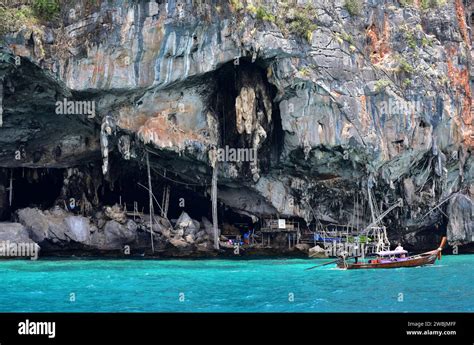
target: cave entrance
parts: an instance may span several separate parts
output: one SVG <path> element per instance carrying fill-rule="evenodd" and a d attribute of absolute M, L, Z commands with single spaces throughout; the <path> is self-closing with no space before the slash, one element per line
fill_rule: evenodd
<path fill-rule="evenodd" d="M 168 179 L 152 172 L 152 180 L 153 192 L 156 199 L 154 202 L 154 213 L 161 216 L 161 207 L 164 207 L 163 202 L 163 197 L 166 193 L 166 189 L 169 188 L 169 198 L 167 214 L 167 218 L 174 224 L 184 211 L 193 219 L 202 222 L 202 217 L 206 217 L 212 224 L 212 206 L 208 190 L 208 186 L 188 184 L 187 182 L 177 183 L 179 177 L 171 175 L 173 177 Z M 136 166 L 122 171 L 119 177 L 118 175 L 113 183 L 105 181 L 99 186 L 98 190 L 99 206 L 111 206 L 116 204 L 120 204 L 127 207 L 127 211 L 133 212 L 136 205 L 138 211 L 149 215 L 149 197 L 148 190 L 143 187 L 148 187 L 146 169 Z M 252 225 L 252 221 L 250 217 L 238 213 L 224 204 L 218 203 L 218 215 L 219 227 L 222 228 L 226 224 L 238 224 L 244 230 Z M 157 207 L 156 200 L 161 206 Z"/>
<path fill-rule="evenodd" d="M 85 167 L 77 169 L 81 172 L 82 179 L 77 180 L 70 178 L 66 189 L 63 189 L 67 169 L 43 169 L 17 168 L 0 170 L 0 221 L 11 221 L 15 212 L 20 209 L 30 207 L 45 210 L 52 208 L 57 202 L 64 199 L 65 205 L 61 201 L 60 206 L 67 206 L 69 210 L 76 214 L 80 209 L 75 210 L 69 209 L 68 200 L 73 197 L 78 202 L 84 194 L 91 203 L 94 198 L 94 188 L 97 188 L 98 205 L 94 205 L 94 211 L 99 211 L 102 207 L 120 204 L 133 214 L 136 205 L 138 212 L 149 214 L 149 199 L 146 169 L 133 164 L 121 170 L 118 176 L 114 177 L 113 182 L 102 179 L 100 183 L 89 187 L 84 181 L 94 177 L 93 172 Z M 174 221 L 179 218 L 184 210 L 191 218 L 201 222 L 204 216 L 212 223 L 212 212 L 208 186 L 203 185 L 195 186 L 184 183 L 175 183 L 156 174 L 152 174 L 153 194 L 162 208 L 163 195 L 168 187 L 170 191 L 167 218 Z M 219 228 L 222 230 L 228 223 L 237 226 L 242 234 L 253 225 L 251 217 L 240 214 L 224 204 L 219 202 L 218 207 Z M 13 184 L 12 205 L 9 204 L 9 190 L 10 176 Z M 154 201 L 155 214 L 160 215 L 161 211 Z"/>
<path fill-rule="evenodd" d="M 64 178 L 64 169 L 41 169 L 19 168 L 7 169 L 3 174 L 3 189 L 4 193 L 0 202 L 5 206 L 0 208 L 4 211 L 0 213 L 0 220 L 5 221 L 11 220 L 14 212 L 22 208 L 31 207 L 36 207 L 40 209 L 44 209 L 51 208 L 60 194 Z M 12 195 L 12 202 L 10 206 L 10 179 L 11 177 Z"/>
<path fill-rule="evenodd" d="M 112 183 L 104 180 L 102 184 L 99 186 L 98 190 L 99 206 L 111 206 L 118 204 L 126 207 L 127 211 L 133 212 L 135 204 L 137 208 L 137 211 L 142 212 L 149 213 L 149 202 L 148 191 L 144 188 L 140 186 L 140 184 L 147 187 L 146 177 L 143 172 L 137 169 L 132 173 L 131 171 L 123 174 Z M 154 188 L 154 193 L 158 192 Z"/>
<path fill-rule="evenodd" d="M 204 196 L 204 188 L 189 189 L 174 185 L 170 185 L 170 199 L 168 213 L 168 217 L 170 220 L 174 219 L 178 219 L 183 211 L 187 213 L 191 218 L 201 222 L 202 217 L 205 217 L 212 222 L 211 211 L 211 202 L 208 196 Z M 162 191 L 159 195 L 163 195 Z"/>
<path fill-rule="evenodd" d="M 185 185 L 171 184 L 165 180 L 153 181 L 155 195 L 161 204 L 162 199 L 166 186 L 170 187 L 169 206 L 167 215 L 173 224 L 180 216 L 185 211 L 191 218 L 200 222 L 202 221 L 202 217 L 206 217 L 212 224 L 212 206 L 209 194 L 206 192 L 206 188 L 202 187 L 186 187 Z M 252 226 L 252 221 L 250 217 L 240 214 L 224 204 L 218 202 L 218 214 L 219 228 L 222 230 L 228 224 L 232 224 L 238 227 L 242 232 Z M 159 209 L 154 211 L 159 214 Z M 146 198 L 148 195 L 145 190 Z"/>
<path fill-rule="evenodd" d="M 278 164 L 283 144 L 284 133 L 281 120 L 279 105 L 274 101 L 277 94 L 277 88 L 268 81 L 267 72 L 269 61 L 258 60 L 253 63 L 247 58 L 241 58 L 237 61 L 226 63 L 216 72 L 216 87 L 212 107 L 217 114 L 220 128 L 219 147 L 240 148 L 251 148 L 257 131 L 254 126 L 258 123 L 266 133 L 266 138 L 262 139 L 263 143 L 259 148 L 257 154 L 261 170 L 265 172 Z M 242 122 L 242 114 L 248 115 L 251 111 L 254 116 L 250 135 Z M 249 93 L 245 92 L 250 89 Z"/>

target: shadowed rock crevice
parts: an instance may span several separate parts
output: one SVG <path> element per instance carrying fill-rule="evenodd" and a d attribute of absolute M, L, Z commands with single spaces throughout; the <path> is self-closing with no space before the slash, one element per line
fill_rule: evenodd
<path fill-rule="evenodd" d="M 256 162 L 234 164 L 226 162 L 239 173 L 232 177 L 236 178 L 249 177 L 258 180 L 260 172 L 267 173 L 273 168 L 278 167 L 284 138 L 284 133 L 282 129 L 279 105 L 275 100 L 276 96 L 276 87 L 270 84 L 266 76 L 269 64 L 262 61 L 253 62 L 243 58 L 227 63 L 215 72 L 216 79 L 215 92 L 211 97 L 212 103 L 211 107 L 217 115 L 219 127 L 219 147 L 226 148 L 254 150 Z"/>

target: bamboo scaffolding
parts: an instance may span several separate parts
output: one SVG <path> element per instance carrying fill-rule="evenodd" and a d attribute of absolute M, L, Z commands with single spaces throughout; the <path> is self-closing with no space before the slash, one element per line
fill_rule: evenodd
<path fill-rule="evenodd" d="M 149 158 L 149 154 L 147 151 L 146 156 L 147 169 L 149 194 L 150 224 L 150 236 L 151 242 L 152 252 L 154 252 L 153 233 L 153 226 L 152 228 L 153 222 L 153 214 L 154 216 L 153 202 L 152 187 L 151 176 Z"/>
<path fill-rule="evenodd" d="M 213 170 L 212 181 L 211 195 L 212 205 L 212 213 L 214 241 L 214 246 L 217 251 L 219 248 L 218 221 L 217 202 L 217 170 L 218 172 L 217 163 L 217 159 L 214 164 Z"/>

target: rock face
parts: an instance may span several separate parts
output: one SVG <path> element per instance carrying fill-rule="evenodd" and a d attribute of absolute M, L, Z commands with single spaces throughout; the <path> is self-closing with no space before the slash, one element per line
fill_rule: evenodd
<path fill-rule="evenodd" d="M 28 232 L 25 227 L 21 224 L 17 223 L 0 223 L 0 242 L 6 242 L 8 241 L 12 243 L 27 243 L 36 244 L 31 239 Z"/>
<path fill-rule="evenodd" d="M 474 203 L 472 199 L 460 194 L 453 198 L 450 203 L 448 209 L 450 216 L 448 226 L 448 238 L 450 242 L 461 245 L 474 242 Z"/>
<path fill-rule="evenodd" d="M 54 242 L 65 241 L 67 240 L 66 233 L 68 228 L 64 221 L 67 216 L 66 212 L 59 209 L 52 213 L 45 211 L 46 212 L 36 209 L 29 208 L 25 209 L 19 210 L 18 214 L 19 222 L 26 227 L 31 237 L 35 242 L 40 243 L 44 242 L 46 239 L 50 239 Z"/>
<path fill-rule="evenodd" d="M 0 223 L 0 257 L 10 257 L 14 258 L 21 257 L 25 257 L 29 256 L 33 259 L 37 259 L 39 255 L 41 248 L 38 244 L 31 240 L 28 232 L 23 225 L 16 223 Z"/>
<path fill-rule="evenodd" d="M 137 227 L 135 223 L 130 220 L 125 224 L 121 224 L 113 220 L 106 223 L 104 229 L 102 238 L 99 238 L 98 234 L 95 239 L 99 243 L 98 248 L 101 249 L 123 249 L 124 245 L 130 244 L 134 242 L 137 238 Z"/>
<path fill-rule="evenodd" d="M 428 8 L 419 2 L 361 1 L 357 11 L 349 10 L 345 1 L 266 1 L 222 1 L 217 7 L 206 3 L 175 0 L 139 3 L 116 0 L 93 4 L 84 0 L 61 5 L 61 25 L 38 25 L 6 33 L 1 50 L 0 66 L 2 119 L 0 127 L 0 166 L 6 169 L 0 173 L 0 213 L 6 209 L 4 188 L 8 186 L 8 168 L 68 168 L 59 200 L 82 200 L 81 209 L 97 208 L 101 202 L 97 190 L 143 162 L 145 152 L 149 154 L 155 181 L 173 172 L 174 179 L 200 195 L 207 192 L 212 173 L 209 151 L 217 147 L 256 149 L 256 160 L 225 160 L 218 163 L 219 202 L 237 213 L 250 217 L 282 216 L 312 221 L 329 219 L 362 227 L 371 222 L 368 199 L 376 200 L 376 212 L 382 212 L 402 197 L 405 206 L 389 214 L 385 220 L 390 237 L 416 243 L 420 232 L 435 244 L 448 227 L 450 242 L 472 243 L 473 221 L 468 215 L 474 191 L 473 131 L 471 77 L 471 38 L 467 12 L 461 1 L 431 2 Z M 18 215 L 39 243 L 53 231 L 61 242 L 70 236 L 77 242 L 88 243 L 84 220 L 72 219 L 65 223 L 29 216 L 29 210 Z M 170 230 L 176 247 L 199 241 L 199 223 Z M 93 103 L 95 112 L 57 114 L 57 102 L 62 100 Z M 111 237 L 133 239 L 127 225 L 117 221 L 106 225 Z M 455 193 L 459 195 L 448 204 L 434 208 Z M 207 222 L 204 233 L 211 236 Z"/>
<path fill-rule="evenodd" d="M 177 256 L 190 255 L 194 253 L 212 255 L 214 250 L 211 239 L 205 228 L 201 228 L 199 222 L 191 218 L 184 211 L 176 223 L 175 228 L 170 228 L 170 224 L 166 225 L 166 221 L 155 214 L 153 227 L 154 245 L 156 253 L 150 252 L 151 240 L 148 215 L 134 221 L 130 219 L 120 222 L 123 212 L 119 206 L 115 205 L 111 207 L 105 207 L 103 211 L 90 218 L 75 215 L 58 207 L 43 211 L 36 208 L 28 208 L 17 210 L 17 216 L 19 223 L 0 223 L 0 241 L 18 241 L 24 243 L 37 243 L 41 245 L 46 254 L 59 252 L 63 250 L 75 251 L 79 254 L 96 253 L 110 253 L 116 255 L 143 254 L 143 253 L 167 256 Z"/>
<path fill-rule="evenodd" d="M 328 256 L 325 249 L 320 247 L 321 246 L 317 245 L 308 250 L 308 253 L 309 257 L 316 258 L 327 258 Z"/>
<path fill-rule="evenodd" d="M 302 252 L 307 254 L 311 248 L 312 247 L 308 244 L 298 244 L 294 247 L 298 250 Z"/>
<path fill-rule="evenodd" d="M 48 211 L 42 211 L 37 209 L 27 208 L 18 211 L 18 217 L 19 221 L 27 230 L 31 239 L 40 244 L 44 245 L 46 249 L 55 249 L 73 244 L 85 249 L 108 250 L 122 250 L 125 245 L 136 242 L 137 238 L 137 226 L 133 221 L 129 220 L 125 224 L 121 224 L 114 220 L 107 221 L 102 229 L 98 229 L 94 224 L 91 224 L 89 219 L 81 216 L 75 216 L 63 210 L 58 208 Z"/>
<path fill-rule="evenodd" d="M 64 221 L 67 227 L 68 237 L 72 240 L 77 242 L 86 243 L 90 241 L 90 227 L 88 218 L 77 216 L 67 216 Z"/>

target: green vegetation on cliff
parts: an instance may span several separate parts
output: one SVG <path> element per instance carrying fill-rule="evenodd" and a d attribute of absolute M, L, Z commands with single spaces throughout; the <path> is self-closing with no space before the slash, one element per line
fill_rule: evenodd
<path fill-rule="evenodd" d="M 35 14 L 43 19 L 48 20 L 54 19 L 59 15 L 60 9 L 60 5 L 59 0 L 35 0 L 33 3 L 33 8 L 35 12 Z"/>
<path fill-rule="evenodd" d="M 360 1 L 358 0 L 345 0 L 344 7 L 349 13 L 352 16 L 359 16 L 362 10 L 362 5 Z"/>
<path fill-rule="evenodd" d="M 314 22 L 314 20 L 317 16 L 316 10 L 310 5 L 306 5 L 302 10 L 296 11 L 294 17 L 289 20 L 289 29 L 291 33 L 305 38 L 309 41 L 311 41 L 313 31 L 317 29 L 317 25 Z"/>
<path fill-rule="evenodd" d="M 19 30 L 22 26 L 35 21 L 34 13 L 31 7 L 27 6 L 21 6 L 17 8 L 4 7 L 0 7 L 0 35 L 6 34 L 8 32 L 13 32 Z"/>
<path fill-rule="evenodd" d="M 35 0 L 31 1 L 19 1 L 10 5 L 6 5 L 0 6 L 0 35 L 3 35 L 9 32 L 13 32 L 18 31 L 21 27 L 25 26 L 27 27 L 33 25 L 39 21 L 53 21 L 59 17 L 60 9 L 60 4 L 59 0 Z"/>
<path fill-rule="evenodd" d="M 313 5 L 309 4 L 295 7 L 289 0 L 280 0 L 278 9 L 272 11 L 266 4 L 257 2 L 253 3 L 237 0 L 230 0 L 230 4 L 235 11 L 243 11 L 247 13 L 251 13 L 258 21 L 274 23 L 286 37 L 291 34 L 305 39 L 310 42 L 311 40 L 313 32 L 318 27 L 315 21 L 317 18 L 317 12 Z"/>

